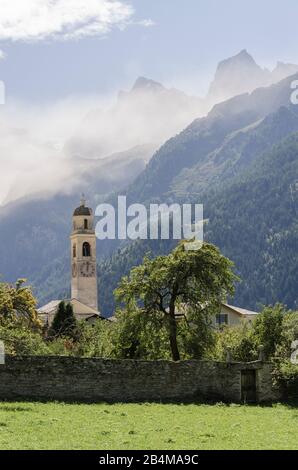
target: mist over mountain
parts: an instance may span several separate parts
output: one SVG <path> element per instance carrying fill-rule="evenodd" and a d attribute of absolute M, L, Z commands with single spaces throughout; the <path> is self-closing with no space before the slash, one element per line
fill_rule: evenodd
<path fill-rule="evenodd" d="M 119 91 L 117 102 L 110 108 L 106 110 L 98 109 L 88 113 L 77 129 L 75 133 L 65 144 L 64 150 L 67 155 L 73 156 L 77 155 L 89 158 L 101 157 L 140 145 L 147 144 L 152 144 L 159 146 L 169 138 L 179 132 L 197 117 L 204 114 L 203 101 L 196 97 L 191 97 L 176 89 L 168 89 L 159 83 L 143 77 L 139 77 L 129 92 Z"/>
<path fill-rule="evenodd" d="M 128 151 L 136 147 L 148 146 L 152 148 L 152 154 L 169 139 L 179 133 L 191 123 L 194 119 L 205 116 L 213 105 L 221 101 L 223 97 L 231 97 L 243 92 L 254 90 L 258 86 L 276 81 L 297 70 L 297 66 L 280 62 L 272 72 L 261 68 L 245 50 L 219 64 L 207 98 L 201 98 L 190 96 L 179 90 L 165 87 L 159 82 L 140 76 L 129 91 L 119 92 L 117 99 L 112 100 L 105 97 L 73 97 L 45 106 L 36 107 L 23 103 L 15 103 L 0 110 L 0 151 L 3 163 L 0 191 L 0 204 L 42 192 L 57 194 L 63 192 L 68 195 L 84 183 L 77 168 L 82 168 L 81 161 L 86 158 L 86 172 L 92 158 L 97 160 Z M 246 100 L 238 99 L 238 105 Z M 231 108 L 237 104 L 230 103 Z"/>
<path fill-rule="evenodd" d="M 295 75 L 269 87 L 257 89 L 250 94 L 240 95 L 217 105 L 205 117 L 197 119 L 178 135 L 170 139 L 157 151 L 144 170 L 128 188 L 127 195 L 129 201 L 146 202 L 155 198 L 165 197 L 170 190 L 174 180 L 178 178 L 180 173 L 192 169 L 201 162 L 211 166 L 209 159 L 210 154 L 223 145 L 224 141 L 233 133 L 256 123 L 269 114 L 276 111 L 282 106 L 290 106 L 291 83 L 298 75 Z"/>

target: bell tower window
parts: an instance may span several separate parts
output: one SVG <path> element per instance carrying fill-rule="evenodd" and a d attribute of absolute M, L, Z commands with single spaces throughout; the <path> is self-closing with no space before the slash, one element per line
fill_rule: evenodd
<path fill-rule="evenodd" d="M 76 244 L 74 244 L 73 247 L 73 258 L 76 258 Z"/>
<path fill-rule="evenodd" d="M 83 245 L 82 253 L 83 257 L 90 257 L 91 255 L 91 247 L 89 243 L 88 242 L 84 242 Z"/>
<path fill-rule="evenodd" d="M 88 228 L 88 220 L 86 219 L 84 219 L 84 229 L 87 230 Z"/>

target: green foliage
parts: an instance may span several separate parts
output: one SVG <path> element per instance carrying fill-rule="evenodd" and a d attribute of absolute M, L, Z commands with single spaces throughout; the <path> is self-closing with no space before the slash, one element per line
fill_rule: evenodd
<path fill-rule="evenodd" d="M 169 332 L 168 319 L 161 311 L 147 312 L 144 309 L 135 307 L 128 310 L 118 310 L 115 317 L 115 322 L 111 325 L 109 340 L 112 348 L 110 352 L 111 357 L 126 359 L 159 360 L 157 359 L 170 360 L 172 357 L 169 339 Z M 177 322 L 177 340 L 181 359 L 185 360 L 190 359 L 201 359 L 207 355 L 209 350 L 213 347 L 215 339 L 214 331 L 210 326 L 210 320 L 206 312 L 194 312 L 189 309 L 186 315 L 180 318 Z"/>
<path fill-rule="evenodd" d="M 292 342 L 298 339 L 298 312 L 292 312 L 290 311 L 285 314 L 283 319 L 282 340 L 280 345 L 278 346 L 276 355 L 278 357 L 286 359 L 290 357 L 291 351 L 291 346 Z"/>
<path fill-rule="evenodd" d="M 289 360 L 285 360 L 280 362 L 274 371 L 274 376 L 276 381 L 282 388 L 285 398 L 289 400 L 298 400 L 298 364 L 292 364 Z"/>
<path fill-rule="evenodd" d="M 130 275 L 122 279 L 118 288 L 115 292 L 117 300 L 125 304 L 128 312 L 132 311 L 142 304 L 144 315 L 162 315 L 168 334 L 173 360 L 180 360 L 180 355 L 177 342 L 177 328 L 176 321 L 177 307 L 185 305 L 195 314 L 204 315 L 206 319 L 211 314 L 220 309 L 221 302 L 234 292 L 234 283 L 237 279 L 232 270 L 233 265 L 228 259 L 221 255 L 218 249 L 214 245 L 204 244 L 200 250 L 191 250 L 187 249 L 189 242 L 179 244 L 168 256 L 159 256 L 152 260 L 145 256 L 143 264 L 131 270 Z"/>
<path fill-rule="evenodd" d="M 216 333 L 217 341 L 214 350 L 211 355 L 214 359 L 225 361 L 228 349 L 230 351 L 232 359 L 236 361 L 242 361 L 247 362 L 255 360 L 258 358 L 258 347 L 254 335 L 253 327 L 248 322 L 243 322 L 241 325 L 233 327 L 225 327 Z"/>
<path fill-rule="evenodd" d="M 20 279 L 13 285 L 6 283 L 0 283 L 0 324 L 7 321 L 23 322 L 25 324 L 30 327 L 40 327 L 40 323 L 38 319 L 36 308 L 37 302 L 33 295 L 30 287 L 23 284 L 27 281 L 24 279 Z"/>
<path fill-rule="evenodd" d="M 40 333 L 32 331 L 25 326 L 19 324 L 17 325 L 12 322 L 6 322 L 6 325 L 0 325 L 0 339 L 4 342 L 6 354 L 17 355 L 21 356 L 24 355 L 47 355 L 51 354 L 51 352 Z"/>
<path fill-rule="evenodd" d="M 78 323 L 76 326 L 75 336 L 72 338 L 64 336 L 65 337 L 45 338 L 40 331 L 33 331 L 20 323 L 6 321 L 5 325 L 0 325 L 0 339 L 5 343 L 5 350 L 7 354 L 16 355 L 46 355 L 69 356 L 92 357 L 112 357 L 110 340 L 109 336 L 110 332 L 111 324 L 105 321 L 98 321 L 93 326 L 83 321 Z"/>
<path fill-rule="evenodd" d="M 282 387 L 285 398 L 293 400 L 298 400 L 298 364 L 292 364 L 289 359 L 292 351 L 291 346 L 292 342 L 298 339 L 298 312 L 289 312 L 284 315 L 283 321 L 283 325 L 280 344 L 278 346 L 276 351 L 274 375 L 276 382 Z"/>
<path fill-rule="evenodd" d="M 179 349 L 181 354 L 181 358 L 185 360 L 190 359 L 201 359 L 208 356 L 209 352 L 214 348 L 216 339 L 215 332 L 211 324 L 213 314 L 211 311 L 211 306 L 209 306 L 208 310 L 199 308 L 189 308 L 185 311 L 185 315 L 177 323 L 177 333 Z"/>
<path fill-rule="evenodd" d="M 77 323 L 73 311 L 73 306 L 69 303 L 65 304 L 65 301 L 60 302 L 56 313 L 49 331 L 49 337 L 53 338 L 62 337 L 70 337 L 74 336 L 76 329 Z"/>
<path fill-rule="evenodd" d="M 76 335 L 72 354 L 76 356 L 85 357 L 111 357 L 111 350 L 112 346 L 110 339 L 112 325 L 110 322 L 103 320 L 99 320 L 91 325 L 84 321 L 77 322 Z"/>
<path fill-rule="evenodd" d="M 141 359 L 145 360 L 170 359 L 171 355 L 168 339 L 167 329 L 166 329 L 163 315 L 159 312 L 151 313 L 146 314 L 142 309 L 135 307 L 128 310 L 118 310 L 115 316 L 115 320 L 111 327 L 110 341 L 111 347 L 111 356 L 120 359 Z"/>
<path fill-rule="evenodd" d="M 280 304 L 277 304 L 273 307 L 268 307 L 264 308 L 261 314 L 255 320 L 253 324 L 253 334 L 255 343 L 264 347 L 264 353 L 266 358 L 271 359 L 276 353 L 278 345 L 282 344 L 283 334 L 283 327 L 284 317 L 286 313 L 286 310 L 284 306 Z"/>

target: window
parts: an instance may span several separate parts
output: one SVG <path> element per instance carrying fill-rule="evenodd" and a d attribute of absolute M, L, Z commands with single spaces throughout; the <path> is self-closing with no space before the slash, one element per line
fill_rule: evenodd
<path fill-rule="evenodd" d="M 76 256 L 76 244 L 74 244 L 73 247 L 73 258 L 77 257 Z"/>
<path fill-rule="evenodd" d="M 84 242 L 83 245 L 83 249 L 82 251 L 83 257 L 90 257 L 91 255 L 91 247 L 89 243 L 88 242 Z"/>
<path fill-rule="evenodd" d="M 84 229 L 87 230 L 88 228 L 88 220 L 86 219 L 84 219 Z"/>
<path fill-rule="evenodd" d="M 227 325 L 228 323 L 228 314 L 217 314 L 216 317 L 216 325 L 220 326 L 223 325 Z"/>

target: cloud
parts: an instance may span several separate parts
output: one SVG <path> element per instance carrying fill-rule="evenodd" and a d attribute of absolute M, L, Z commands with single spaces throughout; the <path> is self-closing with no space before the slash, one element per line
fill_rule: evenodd
<path fill-rule="evenodd" d="M 0 49 L 0 60 L 1 60 L 5 59 L 6 55 L 3 50 Z"/>
<path fill-rule="evenodd" d="M 141 20 L 136 23 L 137 24 L 141 26 L 148 27 L 154 26 L 157 24 L 151 19 L 143 19 L 145 20 Z"/>
<path fill-rule="evenodd" d="M 141 151 L 136 149 L 145 144 L 152 148 L 152 153 L 166 140 L 179 132 L 194 119 L 200 115 L 200 101 L 173 90 L 168 90 L 161 87 L 160 91 L 145 86 L 129 92 L 122 92 L 116 101 L 114 94 L 100 96 L 94 95 L 70 96 L 60 101 L 40 105 L 10 99 L 0 112 L 0 155 L 1 161 L 0 184 L 0 205 L 25 196 L 42 193 L 71 192 L 79 186 L 93 160 L 105 159 L 113 155 L 107 181 L 115 179 L 122 164 L 130 169 L 129 177 L 135 172 L 135 164 L 126 156 L 116 154 L 133 148 L 140 153 L 137 158 L 143 158 Z M 92 176 L 104 179 L 102 169 Z M 119 158 L 118 170 L 114 162 Z M 123 173 L 123 181 L 127 175 Z"/>
<path fill-rule="evenodd" d="M 38 41 L 50 39 L 62 39 L 66 40 L 94 36 L 102 36 L 110 32 L 113 28 L 117 27 L 123 30 L 128 24 L 133 23 L 133 18 L 135 11 L 133 6 L 121 0 L 20 0 L 1 0 L 0 31 L 0 40 L 23 41 Z M 146 26 L 151 26 L 151 20 L 142 20 L 139 24 Z"/>

